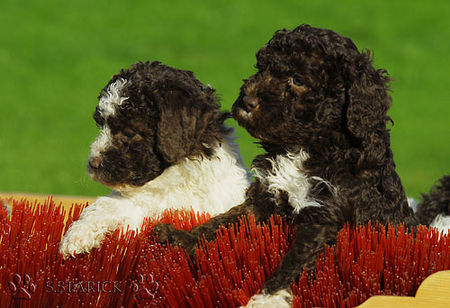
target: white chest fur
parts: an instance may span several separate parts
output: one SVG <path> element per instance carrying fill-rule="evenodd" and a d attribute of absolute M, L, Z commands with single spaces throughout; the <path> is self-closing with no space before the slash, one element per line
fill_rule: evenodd
<path fill-rule="evenodd" d="M 268 191 L 273 194 L 275 199 L 279 197 L 280 193 L 283 191 L 287 193 L 289 203 L 294 209 L 294 213 L 298 213 L 303 208 L 311 206 L 321 206 L 322 204 L 311 196 L 311 190 L 317 182 L 324 183 L 328 186 L 332 186 L 328 182 L 318 177 L 310 177 L 305 172 L 304 163 L 309 157 L 308 153 L 302 150 L 296 153 L 289 153 L 282 155 L 278 155 L 273 159 L 267 159 L 271 162 L 272 170 L 252 169 L 252 170 L 257 178 L 266 186 Z"/>

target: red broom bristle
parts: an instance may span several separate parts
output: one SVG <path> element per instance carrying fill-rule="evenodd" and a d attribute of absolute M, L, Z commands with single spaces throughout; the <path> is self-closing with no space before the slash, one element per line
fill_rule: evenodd
<path fill-rule="evenodd" d="M 99 249 L 93 249 L 91 253 L 66 260 L 58 253 L 59 241 L 70 223 L 78 218 L 84 206 L 76 204 L 67 215 L 61 205 L 57 205 L 50 199 L 42 205 L 25 201 L 8 201 L 14 206 L 10 217 L 0 205 L 0 307 L 92 306 L 187 307 L 237 306 L 245 304 L 251 296 L 259 290 L 269 275 L 275 270 L 290 244 L 292 236 L 291 228 L 279 217 L 274 217 L 266 224 L 258 225 L 252 215 L 241 218 L 239 223 L 219 230 L 215 242 L 200 241 L 200 247 L 191 259 L 183 249 L 158 244 L 151 231 L 157 222 L 174 223 L 179 229 L 188 229 L 209 219 L 209 215 L 178 211 L 166 211 L 159 220 L 146 220 L 140 234 L 118 230 L 108 235 Z M 435 271 L 450 269 L 449 237 L 444 235 L 438 241 L 438 234 L 423 227 L 418 229 L 415 239 L 401 228 L 396 229 L 370 225 L 353 229 L 347 226 L 339 234 L 337 244 L 327 249 L 317 260 L 317 269 L 315 278 L 304 272 L 293 289 L 295 306 L 355 306 L 373 294 L 413 295 L 421 281 Z M 30 299 L 17 299 L 17 294 L 10 289 L 15 273 L 22 277 L 22 284 L 30 294 Z M 23 284 L 26 273 L 32 282 Z"/>
<path fill-rule="evenodd" d="M 203 241 L 193 260 L 187 255 L 183 249 L 163 246 L 156 242 L 152 234 L 152 228 L 157 221 L 146 221 L 140 233 L 116 231 L 107 236 L 100 249 L 93 249 L 91 253 L 63 261 L 58 252 L 59 241 L 70 223 L 80 215 L 83 206 L 75 206 L 69 213 L 66 226 L 64 222 L 66 214 L 60 204 L 56 206 L 51 198 L 44 205 L 32 204 L 24 200 L 13 202 L 13 213 L 8 219 L 5 213 L 1 211 L 2 233 L 0 246 L 3 253 L 0 265 L 1 272 L 0 276 L 1 306 L 16 306 L 27 307 L 84 305 L 89 306 L 129 305 L 165 307 L 169 305 L 181 307 L 194 305 L 215 306 L 222 302 L 224 306 L 243 304 L 259 289 L 267 276 L 274 271 L 289 243 L 290 228 L 278 217 L 273 218 L 267 226 L 256 225 L 253 217 L 242 218 L 239 224 L 219 231 L 217 241 L 213 243 Z M 174 211 L 167 211 L 161 218 L 161 222 L 176 224 L 178 228 L 188 229 L 209 219 L 209 215 Z M 28 274 L 35 289 L 30 294 L 30 299 L 16 299 L 14 293 L 7 289 L 15 274 L 23 277 Z M 102 290 L 96 283 L 111 282 L 108 287 L 113 288 L 112 282 L 118 282 L 120 290 Z M 272 263 L 260 264 L 268 254 L 272 254 Z"/>
<path fill-rule="evenodd" d="M 330 248 L 326 248 L 324 253 L 317 257 L 315 276 L 304 271 L 297 284 L 292 285 L 295 307 L 311 307 L 315 306 L 338 307 L 352 307 L 360 304 L 373 295 L 384 295 L 413 296 L 424 279 L 435 272 L 450 269 L 450 244 L 448 235 L 439 237 L 438 231 L 430 230 L 423 226 L 419 226 L 415 237 L 402 226 L 395 228 L 390 225 L 386 228 L 378 224 L 374 226 L 370 224 L 352 229 L 348 226 L 344 227 L 339 233 L 336 245 Z"/>
<path fill-rule="evenodd" d="M 209 213 L 196 213 L 191 207 L 190 211 L 179 210 L 173 209 L 168 209 L 164 210 L 157 222 L 159 223 L 172 224 L 175 228 L 179 229 L 188 230 L 192 229 L 194 226 L 206 223 L 211 217 Z"/>
<path fill-rule="evenodd" d="M 141 255 L 146 257 L 139 261 L 136 273 L 146 273 L 159 283 L 158 298 L 151 301 L 162 307 L 213 307 L 217 306 L 228 307 L 245 304 L 251 296 L 260 289 L 266 277 L 273 272 L 288 248 L 291 236 L 290 227 L 284 223 L 280 217 L 275 217 L 271 219 L 268 225 L 257 225 L 253 216 L 240 218 L 239 224 L 231 225 L 228 229 L 222 228 L 217 232 L 217 238 L 215 242 L 200 241 L 200 246 L 192 260 L 182 249 L 170 247 L 163 247 L 156 243 L 153 238 L 148 237 L 149 241 Z M 262 263 L 264 256 L 272 254 L 274 267 L 268 262 Z M 271 231 L 279 236 L 270 237 Z M 263 234 L 270 234 L 265 240 Z"/>

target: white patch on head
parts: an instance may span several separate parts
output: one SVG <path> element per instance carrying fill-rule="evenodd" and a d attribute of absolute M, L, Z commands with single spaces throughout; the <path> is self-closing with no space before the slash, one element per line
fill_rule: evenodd
<path fill-rule="evenodd" d="M 122 91 L 124 87 L 128 81 L 122 78 L 118 78 L 115 82 L 110 84 L 106 90 L 106 92 L 100 97 L 98 107 L 100 113 L 105 119 L 115 114 L 116 107 L 120 105 L 129 98 L 121 96 Z"/>
<path fill-rule="evenodd" d="M 450 229 L 450 216 L 445 216 L 441 214 L 440 214 L 436 216 L 436 217 L 430 225 L 430 227 L 433 227 L 438 229 L 440 234 L 442 233 L 444 235 L 448 234 L 448 233 Z"/>
<path fill-rule="evenodd" d="M 273 294 L 267 294 L 263 293 L 252 296 L 249 301 L 245 307 L 281 307 L 279 308 L 288 307 L 292 307 L 293 296 L 289 289 L 282 289 Z"/>
<path fill-rule="evenodd" d="M 322 206 L 319 200 L 312 198 L 310 194 L 316 185 L 324 184 L 336 195 L 336 188 L 332 184 L 325 180 L 318 177 L 309 177 L 305 172 L 303 164 L 310 157 L 305 151 L 301 150 L 297 154 L 289 153 L 282 155 L 278 155 L 273 159 L 268 159 L 272 166 L 272 170 L 265 170 L 256 168 L 252 169 L 255 175 L 267 188 L 268 192 L 274 195 L 276 200 L 282 191 L 287 192 L 289 204 L 294 208 L 294 213 L 298 213 L 303 208 L 311 206 Z"/>
<path fill-rule="evenodd" d="M 106 126 L 107 125 L 103 126 L 99 134 L 95 140 L 91 145 L 90 150 L 90 158 L 100 158 L 102 154 L 107 148 L 111 146 L 112 142 L 112 137 L 110 129 Z"/>

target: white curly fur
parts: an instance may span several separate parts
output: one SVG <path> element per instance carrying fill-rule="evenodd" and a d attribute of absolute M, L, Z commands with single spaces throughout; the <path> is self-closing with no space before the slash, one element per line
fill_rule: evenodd
<path fill-rule="evenodd" d="M 291 307 L 292 305 L 293 296 L 290 289 L 282 289 L 273 294 L 262 294 L 264 293 L 257 294 L 251 297 L 249 301 L 245 307 L 250 308 L 261 308 L 265 307 L 270 308 L 275 307 L 280 308 Z"/>
<path fill-rule="evenodd" d="M 164 210 L 169 208 L 180 209 L 190 209 L 207 212 L 214 215 L 224 212 L 234 206 L 243 202 L 245 198 L 245 192 L 249 184 L 249 176 L 242 163 L 237 145 L 233 141 L 233 137 L 231 133 L 222 145 L 216 149 L 214 157 L 210 158 L 184 159 L 179 163 L 168 168 L 158 177 L 140 187 L 121 187 L 116 189 L 108 196 L 99 198 L 82 212 L 80 219 L 71 224 L 60 245 L 60 252 L 66 257 L 81 253 L 88 252 L 93 248 L 99 246 L 107 233 L 121 227 L 139 231 L 145 217 L 155 218 Z"/>
<path fill-rule="evenodd" d="M 127 82 L 128 81 L 122 78 L 118 78 L 115 82 L 111 83 L 103 94 L 99 99 L 99 103 L 98 106 L 100 114 L 105 118 L 115 115 L 116 109 L 118 105 L 120 105 L 129 98 L 121 96 L 122 91 Z"/>
<path fill-rule="evenodd" d="M 287 192 L 289 203 L 294 209 L 294 213 L 299 213 L 300 210 L 306 207 L 315 206 L 322 206 L 319 200 L 314 199 L 310 195 L 311 190 L 315 188 L 313 182 L 325 184 L 331 191 L 336 192 L 336 188 L 334 187 L 327 181 L 318 177 L 310 177 L 305 173 L 303 164 L 310 156 L 303 150 L 301 150 L 297 153 L 288 153 L 284 155 L 278 155 L 273 159 L 269 159 L 272 166 L 272 170 L 265 170 L 256 168 L 252 169 L 255 175 L 260 181 L 266 185 L 268 191 L 277 199 L 281 191 Z"/>

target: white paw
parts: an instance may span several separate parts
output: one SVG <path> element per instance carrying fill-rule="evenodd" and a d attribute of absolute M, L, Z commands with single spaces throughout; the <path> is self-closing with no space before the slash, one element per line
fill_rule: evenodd
<path fill-rule="evenodd" d="M 280 290 L 273 294 L 267 294 L 263 292 L 255 295 L 251 297 L 249 301 L 245 307 L 278 307 L 282 308 L 287 307 L 292 307 L 292 295 L 290 291 L 286 289 L 282 289 L 284 290 Z"/>
<path fill-rule="evenodd" d="M 88 225 L 83 223 L 83 221 L 75 221 L 71 225 L 61 241 L 59 248 L 59 252 L 66 258 L 70 256 L 74 256 L 77 254 L 87 253 L 93 248 L 99 248 L 105 236 L 105 233 L 97 229 L 97 231 Z"/>

